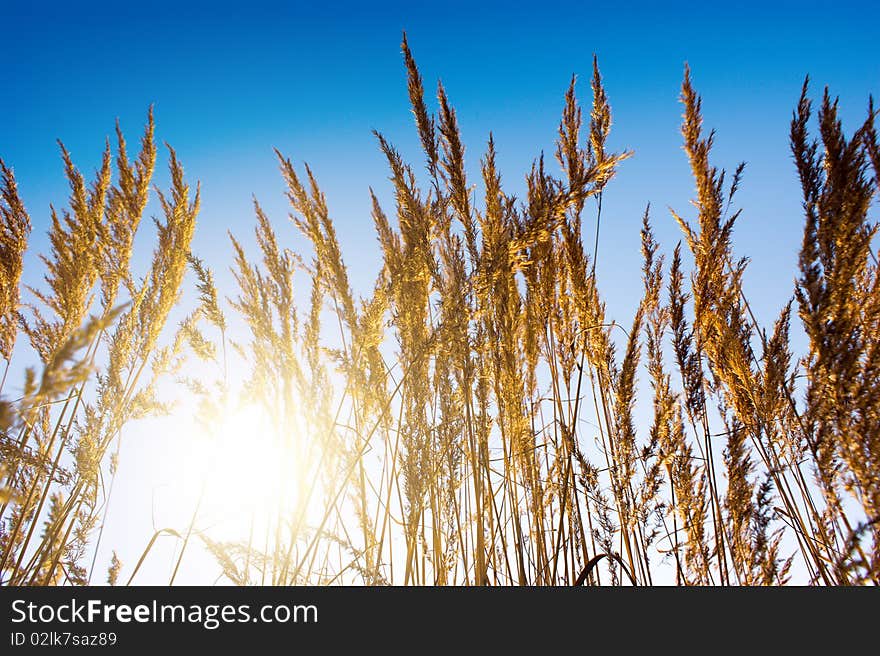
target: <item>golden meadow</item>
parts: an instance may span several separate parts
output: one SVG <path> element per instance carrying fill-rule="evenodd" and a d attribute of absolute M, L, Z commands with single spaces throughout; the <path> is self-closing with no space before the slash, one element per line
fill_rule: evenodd
<path fill-rule="evenodd" d="M 713 135 L 702 124 L 700 99 L 686 70 L 681 89 L 683 143 L 696 188 L 692 206 L 658 216 L 646 208 L 641 233 L 643 292 L 632 317 L 607 317 L 595 273 L 604 189 L 631 153 L 607 151 L 612 111 L 594 60 L 591 105 L 582 109 L 571 81 L 559 126 L 555 162 L 539 157 L 527 174 L 524 198 L 506 194 L 491 139 L 480 149 L 480 180 L 468 179 L 456 113 L 439 85 L 436 117 L 427 110 L 422 79 L 404 38 L 409 97 L 425 160 L 414 167 L 378 132 L 394 190 L 393 208 L 372 197 L 372 215 L 383 263 L 368 298 L 356 297 L 318 179 L 276 153 L 293 220 L 311 251 L 292 253 L 255 200 L 256 253 L 230 235 L 235 289 L 217 289 L 211 267 L 190 250 L 199 212 L 199 190 L 170 148 L 157 148 L 152 112 L 135 149 L 118 130 L 93 179 L 83 175 L 60 146 L 70 194 L 66 208 L 52 209 L 43 283 L 34 289 L 20 283 L 32 225 L 10 163 L 2 163 L 0 247 L 0 353 L 5 361 L 0 398 L 0 576 L 4 585 L 134 584 L 159 539 L 176 541 L 169 584 L 188 566 L 187 551 L 207 553 L 226 581 L 236 584 L 497 585 L 684 585 L 877 584 L 880 580 L 880 270 L 871 244 L 878 227 L 869 217 L 880 184 L 880 159 L 873 104 L 848 138 L 827 91 L 814 108 L 808 83 L 791 116 L 790 148 L 803 199 L 803 238 L 791 298 L 771 326 L 757 323 L 741 285 L 747 262 L 733 253 L 741 167 L 730 176 L 712 164 Z M 186 524 L 158 528 L 137 553 L 113 553 L 109 565 L 96 563 L 118 468 L 119 447 L 130 425 L 154 413 L 174 413 L 173 399 L 194 403 L 205 437 L 230 432 L 238 458 L 223 475 L 230 497 L 247 497 L 244 530 L 235 539 L 217 539 L 201 522 L 211 491 L 204 483 Z M 682 228 L 680 244 L 658 245 L 651 222 L 672 220 Z M 131 272 L 134 249 L 153 249 L 146 275 Z M 158 159 L 168 161 L 170 189 L 152 186 Z M 153 223 L 142 221 L 151 198 L 162 210 Z M 805 334 L 805 352 L 792 351 L 792 330 Z M 596 243 L 583 243 L 584 226 L 597 231 Z"/>

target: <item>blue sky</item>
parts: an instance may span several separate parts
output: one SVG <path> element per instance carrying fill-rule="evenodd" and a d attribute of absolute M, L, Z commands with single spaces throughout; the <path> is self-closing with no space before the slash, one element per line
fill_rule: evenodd
<path fill-rule="evenodd" d="M 164 3 L 136 8 L 127 4 L 5 3 L 4 80 L 0 94 L 0 156 L 14 167 L 34 224 L 34 247 L 44 247 L 49 203 L 63 204 L 67 192 L 55 140 L 61 138 L 85 172 L 93 171 L 117 116 L 129 140 L 135 142 L 150 103 L 155 105 L 158 138 L 176 147 L 190 177 L 202 181 L 205 202 L 194 248 L 222 270 L 229 252 L 226 230 L 247 234 L 252 224 L 251 197 L 254 193 L 279 223 L 287 213 L 272 148 L 313 166 L 343 235 L 350 267 L 370 281 L 378 264 L 367 195 L 369 185 L 388 196 L 387 172 L 370 130 L 380 129 L 414 162 L 422 162 L 409 112 L 399 47 L 401 31 L 406 29 L 430 94 L 441 77 L 458 112 L 474 173 L 490 129 L 494 131 L 505 181 L 512 191 L 521 191 L 523 174 L 542 149 L 550 156 L 565 89 L 572 73 L 580 75 L 580 99 L 588 104 L 590 60 L 597 53 L 614 112 L 613 147 L 635 150 L 606 196 L 602 246 L 599 271 L 610 293 L 619 286 L 623 304 L 609 298 L 610 309 L 629 314 L 639 279 L 631 274 L 637 261 L 638 220 L 646 203 L 651 202 L 658 234 L 670 250 L 679 237 L 666 207 L 686 211 L 692 188 L 680 142 L 678 93 L 684 62 L 689 62 L 704 103 L 706 124 L 718 130 L 716 161 L 727 168 L 748 161 L 741 199 L 745 211 L 735 242 L 769 288 L 768 311 L 782 303 L 790 286 L 800 222 L 797 185 L 787 149 L 787 125 L 805 74 L 813 76 L 815 96 L 826 83 L 839 96 L 849 129 L 864 117 L 868 94 L 880 91 L 880 53 L 870 30 L 880 11 L 870 3 L 838 3 L 830 16 L 827 3 L 746 3 L 735 6 L 660 6 L 632 3 L 621 9 L 597 3 L 560 3 L 552 1 L 530 3 L 356 4 L 324 3 Z M 290 229 L 291 244 L 303 245 Z M 36 264 L 26 274 L 41 275 Z"/>
<path fill-rule="evenodd" d="M 597 54 L 614 114 L 611 148 L 635 150 L 605 194 L 598 273 L 610 317 L 628 325 L 641 291 L 639 229 L 644 206 L 650 202 L 657 236 L 668 254 L 681 237 L 667 207 L 691 218 L 693 185 L 681 146 L 679 90 L 685 61 L 703 98 L 706 125 L 718 130 L 714 162 L 727 169 L 748 162 L 738 204 L 745 209 L 733 241 L 738 254 L 752 257 L 745 288 L 760 322 L 768 327 L 791 294 L 802 225 L 798 184 L 787 146 L 788 124 L 806 74 L 811 75 L 815 100 L 826 84 L 839 99 L 848 132 L 864 120 L 869 93 L 880 97 L 880 52 L 874 28 L 880 18 L 878 4 L 863 2 L 804 2 L 680 5 L 536 2 L 405 4 L 283 3 L 160 3 L 148 5 L 5 2 L 2 11 L 4 57 L 0 90 L 0 156 L 13 167 L 35 228 L 24 278 L 34 284 L 44 271 L 35 254 L 45 250 L 49 203 L 64 206 L 68 192 L 55 139 L 62 139 L 83 171 L 93 173 L 117 117 L 130 143 L 136 143 L 149 106 L 155 105 L 158 138 L 175 146 L 190 180 L 202 182 L 203 205 L 193 249 L 216 270 L 221 289 L 230 281 L 227 230 L 246 237 L 253 228 L 251 197 L 256 195 L 278 227 L 281 241 L 302 252 L 306 243 L 284 219 L 288 212 L 272 148 L 276 147 L 297 162 L 308 161 L 325 191 L 357 291 L 368 294 L 380 262 L 369 212 L 369 186 L 390 201 L 388 173 L 371 131 L 381 130 L 415 165 L 423 161 L 409 109 L 399 41 L 405 29 L 431 96 L 440 77 L 457 111 L 473 181 L 490 130 L 494 132 L 502 175 L 510 192 L 522 194 L 524 173 L 542 150 L 551 158 L 565 91 L 572 74 L 579 75 L 579 98 L 588 107 L 592 55 Z M 132 559 L 150 536 L 143 526 L 126 533 L 120 517 L 108 543 L 131 541 L 123 556 Z M 138 247 L 144 262 L 153 248 L 145 229 Z M 165 186 L 167 157 L 161 156 L 156 182 Z M 584 242 L 592 245 L 592 225 L 587 221 Z M 131 504 L 150 502 L 132 495 Z"/>

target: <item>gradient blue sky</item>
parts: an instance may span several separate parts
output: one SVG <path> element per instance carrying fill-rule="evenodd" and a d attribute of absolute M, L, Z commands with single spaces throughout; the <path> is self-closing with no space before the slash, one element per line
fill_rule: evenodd
<path fill-rule="evenodd" d="M 787 146 L 788 123 L 805 75 L 810 74 L 816 100 L 826 84 L 840 99 L 845 127 L 850 131 L 865 118 L 868 94 L 880 95 L 880 49 L 876 36 L 880 7 L 872 2 L 803 2 L 678 5 L 538 2 L 528 3 L 278 3 L 92 3 L 4 2 L 0 14 L 4 56 L 0 89 L 0 156 L 13 167 L 35 227 L 25 277 L 33 283 L 44 273 L 35 252 L 45 251 L 48 204 L 65 205 L 68 192 L 55 139 L 63 140 L 84 172 L 92 174 L 117 116 L 131 144 L 137 141 L 149 104 L 155 104 L 158 138 L 175 146 L 190 178 L 202 181 L 203 207 L 193 249 L 215 268 L 222 288 L 229 279 L 227 229 L 244 236 L 252 230 L 251 196 L 255 194 L 279 227 L 281 241 L 302 252 L 305 242 L 284 219 L 287 210 L 272 148 L 277 147 L 296 162 L 309 161 L 327 197 L 358 292 L 368 293 L 380 262 L 369 212 L 368 186 L 390 199 L 387 169 L 370 130 L 379 129 L 415 164 L 423 162 L 409 108 L 400 49 L 401 32 L 405 29 L 431 96 L 440 77 L 457 111 L 467 148 L 468 167 L 474 177 L 490 130 L 494 132 L 502 174 L 510 191 L 522 193 L 524 173 L 542 149 L 550 158 L 566 88 L 572 73 L 580 75 L 579 97 L 588 106 L 591 57 L 596 52 L 613 109 L 612 149 L 634 149 L 605 195 L 598 273 L 611 317 L 629 324 L 641 289 L 638 225 L 649 201 L 657 234 L 667 254 L 681 237 L 667 206 L 691 218 L 692 185 L 679 133 L 681 108 L 677 100 L 685 61 L 703 98 L 706 124 L 718 130 L 715 164 L 731 169 L 744 159 L 748 164 L 738 203 L 745 209 L 735 236 L 736 253 L 752 257 L 745 287 L 760 322 L 769 326 L 791 293 L 802 224 L 798 184 Z M 142 259 L 152 250 L 146 230 L 138 243 Z M 157 182 L 164 186 L 166 157 L 162 156 Z M 588 222 L 584 242 L 592 244 L 592 227 Z"/>
<path fill-rule="evenodd" d="M 67 194 L 55 140 L 61 138 L 85 172 L 96 168 L 102 143 L 118 116 L 130 141 L 135 141 L 150 103 L 155 105 L 158 138 L 176 147 L 190 177 L 202 181 L 205 202 L 194 248 L 221 269 L 229 251 L 225 230 L 246 234 L 252 224 L 251 197 L 254 193 L 278 221 L 287 214 L 272 148 L 312 165 L 337 220 L 351 268 L 371 280 L 378 264 L 367 196 L 369 184 L 388 196 L 387 171 L 370 130 L 382 130 L 414 163 L 422 162 L 409 112 L 399 46 L 401 31 L 406 29 L 430 94 L 441 77 L 458 112 L 474 173 L 489 131 L 494 131 L 504 178 L 512 191 L 521 191 L 523 174 L 542 149 L 550 156 L 565 89 L 572 72 L 580 75 L 580 98 L 588 104 L 591 55 L 597 53 L 614 112 L 613 147 L 635 150 L 607 194 L 601 251 L 599 272 L 608 288 L 610 309 L 631 314 L 639 216 L 649 201 L 659 236 L 670 249 L 679 236 L 666 208 L 687 212 L 692 187 L 680 145 L 678 92 L 684 63 L 689 62 L 704 103 L 706 124 L 718 130 L 716 162 L 731 169 L 741 160 L 749 162 L 740 200 L 746 209 L 735 242 L 769 290 L 768 311 L 785 299 L 791 280 L 800 222 L 798 189 L 787 147 L 787 124 L 805 75 L 812 75 L 816 96 L 826 84 L 839 96 L 848 128 L 864 117 L 868 94 L 880 90 L 880 53 L 873 30 L 880 12 L 873 3 L 828 3 L 745 3 L 734 6 L 658 6 L 631 2 L 621 9 L 598 3 L 561 3 L 550 1 L 528 3 L 355 4 L 327 3 L 162 3 L 138 6 L 121 3 L 4 3 L 4 83 L 0 92 L 0 155 L 14 167 L 35 226 L 34 246 L 43 247 L 49 203 L 63 204 Z M 617 304 L 613 293 L 618 284 L 625 302 Z M 302 245 L 291 229 L 291 245 Z"/>

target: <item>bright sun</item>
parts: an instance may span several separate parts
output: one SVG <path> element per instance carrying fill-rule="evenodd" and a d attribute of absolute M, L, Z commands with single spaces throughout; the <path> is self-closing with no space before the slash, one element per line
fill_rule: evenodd
<path fill-rule="evenodd" d="M 302 424 L 299 418 L 283 432 L 276 427 L 262 407 L 254 403 L 230 406 L 212 422 L 213 426 L 207 429 L 194 420 L 181 422 L 181 443 L 187 474 L 173 483 L 180 500 L 190 499 L 189 517 L 198 508 L 194 528 L 217 541 L 240 541 L 253 539 L 255 531 L 261 534 L 270 518 L 294 513 L 300 496 L 298 490 L 303 474 L 301 463 L 297 462 L 297 442 Z"/>

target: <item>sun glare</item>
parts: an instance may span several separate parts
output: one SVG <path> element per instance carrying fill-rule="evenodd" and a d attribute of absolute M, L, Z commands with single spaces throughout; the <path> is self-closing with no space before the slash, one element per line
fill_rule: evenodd
<path fill-rule="evenodd" d="M 194 528 L 214 540 L 247 541 L 259 527 L 264 525 L 270 517 L 295 512 L 299 498 L 299 487 L 304 474 L 296 456 L 302 423 L 298 417 L 293 426 L 277 427 L 262 407 L 254 402 L 226 408 L 213 422 L 211 427 L 204 427 L 193 421 L 182 438 L 186 446 L 190 475 L 175 482 L 180 491 L 179 498 L 194 501 L 192 508 L 198 508 Z"/>

